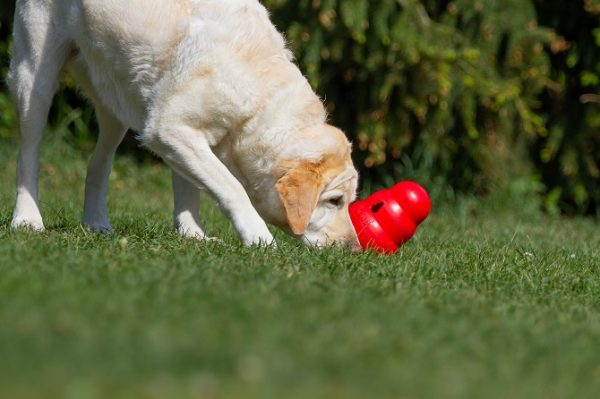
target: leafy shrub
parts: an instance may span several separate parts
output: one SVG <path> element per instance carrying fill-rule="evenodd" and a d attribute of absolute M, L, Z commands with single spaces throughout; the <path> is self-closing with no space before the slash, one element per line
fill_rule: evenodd
<path fill-rule="evenodd" d="M 600 0 L 590 0 L 565 2 L 558 0 L 536 0 L 540 23 L 550 26 L 567 39 L 565 52 L 550 52 L 550 57 L 553 67 L 549 78 L 552 83 L 547 86 L 542 97 L 542 107 L 540 113 L 544 118 L 549 133 L 536 141 L 532 152 L 538 169 L 542 175 L 545 183 L 549 188 L 546 200 L 549 206 L 573 212 L 586 213 L 599 212 L 600 199 Z"/>
<path fill-rule="evenodd" d="M 600 69 L 597 43 L 590 44 L 593 35 L 600 38 L 600 30 L 597 26 L 600 1 L 596 0 L 582 2 L 502 0 L 381 0 L 377 2 L 358 0 L 273 0 L 264 2 L 272 9 L 279 27 L 284 27 L 299 63 L 313 84 L 327 100 L 333 120 L 344 127 L 357 144 L 365 176 L 377 180 L 390 175 L 394 179 L 405 177 L 406 159 L 412 159 L 409 170 L 426 167 L 430 181 L 442 181 L 456 189 L 479 193 L 500 189 L 523 196 L 544 192 L 549 208 L 591 213 L 599 202 L 598 163 L 599 118 L 597 97 Z M 551 94 L 554 104 L 546 100 Z"/>
<path fill-rule="evenodd" d="M 9 40 L 6 40 L 9 34 L 8 24 L 9 18 L 9 12 L 13 7 L 2 8 L 0 10 L 0 140 L 12 138 L 16 136 L 16 132 L 17 126 L 15 113 L 9 95 L 7 91 L 6 84 L 4 79 L 8 71 L 9 53 Z"/>
<path fill-rule="evenodd" d="M 406 156 L 412 160 L 418 153 L 431 176 L 440 178 L 455 188 L 484 193 L 495 187 L 507 189 L 515 175 L 530 175 L 534 172 L 527 158 L 527 148 L 536 138 L 546 133 L 543 119 L 536 111 L 537 97 L 547 85 L 550 63 L 545 47 L 560 44 L 562 40 L 552 30 L 537 26 L 534 4 L 521 1 L 484 1 L 458 0 L 453 2 L 401 0 L 384 0 L 374 3 L 357 0 L 338 1 L 334 0 L 302 1 L 273 0 L 266 2 L 273 10 L 278 26 L 287 26 L 287 35 L 302 67 L 312 83 L 326 98 L 332 117 L 354 138 L 359 149 L 366 176 L 377 179 L 384 175 L 402 177 L 401 159 Z M 532 190 L 537 190 L 540 184 L 531 184 Z"/>

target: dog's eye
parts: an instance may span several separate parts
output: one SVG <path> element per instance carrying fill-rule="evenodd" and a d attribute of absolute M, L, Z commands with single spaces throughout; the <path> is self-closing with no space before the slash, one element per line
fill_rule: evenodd
<path fill-rule="evenodd" d="M 327 200 L 327 203 L 332 206 L 335 207 L 339 207 L 342 205 L 343 201 L 343 196 L 340 195 L 340 196 L 333 197 Z"/>

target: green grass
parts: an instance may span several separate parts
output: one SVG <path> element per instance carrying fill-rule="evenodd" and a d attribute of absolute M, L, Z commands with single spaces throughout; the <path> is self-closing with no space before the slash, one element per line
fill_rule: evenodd
<path fill-rule="evenodd" d="M 478 203 L 453 207 L 434 204 L 434 212 L 413 239 L 394 257 L 350 253 L 334 249 L 310 251 L 278 233 L 278 249 L 241 248 L 229 224 L 210 203 L 203 205 L 208 233 L 225 237 L 225 244 L 205 244 L 179 238 L 172 229 L 169 171 L 157 164 L 139 165 L 125 157 L 118 157 L 111 184 L 109 205 L 116 232 L 113 236 L 95 236 L 80 227 L 85 158 L 53 137 L 44 142 L 41 193 L 47 233 L 14 232 L 8 227 L 13 206 L 15 147 L 4 141 L 0 147 L 0 397 L 133 398 L 553 398 L 596 398 L 600 392 L 600 227 L 592 221 L 547 218 L 521 209 L 502 212 Z"/>

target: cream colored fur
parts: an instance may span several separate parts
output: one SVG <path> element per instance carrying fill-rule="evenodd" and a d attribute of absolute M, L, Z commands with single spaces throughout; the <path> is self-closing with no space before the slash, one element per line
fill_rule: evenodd
<path fill-rule="evenodd" d="M 95 105 L 101 133 L 89 165 L 86 183 L 83 223 L 99 231 L 112 231 L 105 203 L 113 155 L 128 128 L 135 130 L 146 147 L 160 155 L 173 170 L 174 204 L 174 224 L 182 235 L 207 239 L 198 216 L 199 188 L 206 189 L 218 202 L 233 224 L 245 244 L 269 244 L 274 241 L 265 221 L 276 225 L 310 245 L 343 244 L 358 245 L 348 214 L 348 205 L 354 198 L 358 177 L 350 159 L 350 146 L 343 133 L 327 124 L 324 107 L 295 65 L 282 37 L 273 26 L 264 7 L 254 0 L 17 0 L 14 33 L 14 49 L 9 78 L 20 120 L 21 137 L 17 178 L 17 199 L 12 223 L 14 227 L 44 228 L 39 208 L 37 187 L 39 143 L 61 70 L 67 69 Z"/>

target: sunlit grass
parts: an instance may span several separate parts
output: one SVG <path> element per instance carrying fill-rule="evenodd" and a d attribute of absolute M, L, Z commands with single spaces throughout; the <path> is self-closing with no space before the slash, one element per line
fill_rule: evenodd
<path fill-rule="evenodd" d="M 83 156 L 51 138 L 45 141 L 41 191 L 47 233 L 15 232 L 8 228 L 14 197 L 14 148 L 4 142 L 0 151 L 0 382 L 0 396 L 5 397 L 292 398 L 438 397 L 466 398 L 596 397 L 600 389 L 600 227 L 591 221 L 547 218 L 522 212 L 494 212 L 479 203 L 451 206 L 434 204 L 434 212 L 415 237 L 394 257 L 350 253 L 335 249 L 311 251 L 278 233 L 278 249 L 243 248 L 230 226 L 211 203 L 203 205 L 208 233 L 224 238 L 225 243 L 206 244 L 179 238 L 171 227 L 171 197 L 168 171 L 158 163 L 137 164 L 126 157 L 119 157 L 111 182 L 109 208 L 116 231 L 112 236 L 93 235 L 79 226 L 85 166 Z"/>

